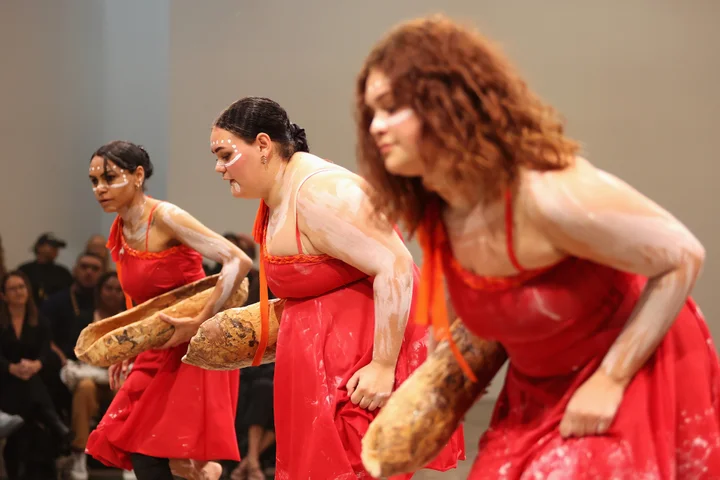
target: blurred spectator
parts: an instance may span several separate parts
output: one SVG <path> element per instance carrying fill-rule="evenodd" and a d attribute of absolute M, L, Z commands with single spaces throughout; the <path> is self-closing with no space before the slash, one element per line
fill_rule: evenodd
<path fill-rule="evenodd" d="M 274 363 L 241 369 L 239 395 L 235 421 L 237 438 L 242 460 L 232 473 L 231 480 L 265 480 L 263 470 L 274 465 L 274 455 L 271 449 L 275 443 L 274 427 L 273 394 Z M 259 270 L 254 266 L 248 274 L 249 284 L 248 297 L 245 306 L 260 302 L 260 291 Z M 240 248 L 255 262 L 257 256 L 257 247 L 251 235 L 240 233 L 234 236 L 236 245 Z M 268 290 L 268 298 L 275 298 L 272 292 Z"/>
<path fill-rule="evenodd" d="M 48 296 L 69 286 L 72 282 L 72 275 L 66 267 L 55 263 L 60 248 L 66 248 L 66 242 L 57 238 L 51 233 L 44 233 L 37 239 L 33 248 L 36 260 L 22 264 L 18 267 L 30 280 L 32 288 L 32 294 L 36 305 L 40 305 Z"/>
<path fill-rule="evenodd" d="M 232 473 L 231 480 L 265 480 L 264 470 L 274 466 L 274 455 L 269 450 L 275 442 L 273 400 L 273 391 L 274 363 L 241 369 L 241 383 L 235 424 L 242 460 Z M 263 453 L 271 453 L 271 455 L 263 455 Z"/>
<path fill-rule="evenodd" d="M 2 242 L 2 238 L 0 236 L 0 278 L 4 278 L 7 272 L 6 264 L 5 259 L 5 254 Z"/>
<path fill-rule="evenodd" d="M 21 416 L 17 415 L 12 415 L 0 410 L 0 440 L 8 437 L 20 428 L 24 423 L 24 421 Z"/>
<path fill-rule="evenodd" d="M 101 404 L 109 403 L 113 394 L 109 387 L 107 369 L 86 364 L 78 361 L 74 354 L 68 356 L 67 362 L 61 371 L 61 377 L 66 386 L 73 392 L 72 403 L 72 430 L 74 434 L 72 461 L 70 476 L 72 480 L 87 480 L 88 476 L 85 449 L 93 420 L 99 412 Z M 95 290 L 95 308 L 86 321 L 82 321 L 78 325 L 92 323 L 116 315 L 125 309 L 125 298 L 116 273 L 108 272 L 101 277 Z M 77 340 L 81 330 L 79 330 L 72 335 Z M 89 315 L 83 312 L 81 316 Z"/>
<path fill-rule="evenodd" d="M 41 319 L 31 296 L 29 280 L 21 271 L 14 271 L 5 276 L 0 287 L 2 302 L 0 306 L 0 409 L 10 414 L 22 416 L 25 425 L 7 439 L 4 455 L 6 469 L 10 478 L 17 478 L 22 476 L 48 479 L 50 474 L 54 475 L 54 454 L 69 452 L 71 433 L 58 415 L 46 387 L 38 373 L 43 367 L 50 353 L 50 333 L 46 322 Z M 58 452 L 44 451 L 41 460 L 31 455 L 38 450 L 32 448 L 36 440 L 32 432 L 39 433 L 31 428 L 39 423 L 52 436 L 53 444 L 59 447 Z"/>
<path fill-rule="evenodd" d="M 106 246 L 107 240 L 104 236 L 97 234 L 90 236 L 87 242 L 85 247 L 85 251 L 94 254 L 103 259 L 103 273 L 108 271 L 109 267 L 110 257 L 108 248 Z"/>
<path fill-rule="evenodd" d="M 74 348 L 80 331 L 90 323 L 95 307 L 95 289 L 103 268 L 102 259 L 95 254 L 84 252 L 78 256 L 73 271 L 73 281 L 71 285 L 49 297 L 41 306 L 41 312 L 48 321 L 51 329 L 53 353 L 49 356 L 47 364 L 42 373 L 44 379 L 49 389 L 54 402 L 64 416 L 69 417 L 71 402 L 71 396 L 70 392 L 60 379 L 60 370 L 67 362 L 68 358 L 74 358 Z"/>

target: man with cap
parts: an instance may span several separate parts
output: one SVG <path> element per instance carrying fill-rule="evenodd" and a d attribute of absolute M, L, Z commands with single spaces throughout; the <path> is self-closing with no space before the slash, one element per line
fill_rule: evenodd
<path fill-rule="evenodd" d="M 19 265 L 18 269 L 27 275 L 32 285 L 33 295 L 36 305 L 40 305 L 46 297 L 51 294 L 69 287 L 73 283 L 73 278 L 67 267 L 54 263 L 60 248 L 66 248 L 66 242 L 56 237 L 53 233 L 47 232 L 38 237 L 33 248 L 36 260 Z"/>

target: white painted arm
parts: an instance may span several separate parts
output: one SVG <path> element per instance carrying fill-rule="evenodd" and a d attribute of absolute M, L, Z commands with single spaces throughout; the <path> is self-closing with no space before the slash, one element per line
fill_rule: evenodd
<path fill-rule="evenodd" d="M 626 385 L 653 353 L 681 310 L 696 281 L 704 261 L 705 253 L 703 246 L 689 230 L 669 213 L 619 179 L 594 167 L 585 160 L 580 160 L 576 167 L 560 172 L 534 173 L 529 176 L 531 198 L 528 203 L 531 216 L 558 250 L 624 271 L 648 277 L 648 282 L 624 329 L 607 354 L 601 368 L 612 378 Z"/>
<path fill-rule="evenodd" d="M 220 276 L 212 295 L 198 317 L 202 320 L 207 319 L 217 313 L 230 296 L 239 286 L 252 267 L 252 261 L 242 250 L 220 235 L 210 230 L 189 214 L 180 208 L 168 203 L 164 203 L 156 209 L 156 225 L 164 231 L 169 232 L 173 238 L 198 252 L 205 257 L 223 265 Z"/>
<path fill-rule="evenodd" d="M 354 175 L 343 173 L 319 175 L 308 180 L 299 193 L 297 204 L 300 230 L 310 241 L 315 249 L 345 262 L 374 278 L 373 284 L 375 312 L 375 330 L 373 360 L 392 367 L 396 364 L 408 319 L 412 298 L 414 264 L 411 255 L 402 241 L 389 225 L 379 225 L 371 217 L 373 213 L 361 180 Z"/>

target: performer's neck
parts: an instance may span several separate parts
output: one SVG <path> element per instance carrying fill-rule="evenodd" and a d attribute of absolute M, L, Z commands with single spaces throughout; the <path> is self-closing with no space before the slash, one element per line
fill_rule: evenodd
<path fill-rule="evenodd" d="M 122 219 L 125 226 L 132 230 L 140 224 L 143 220 L 146 201 L 146 196 L 140 191 L 133 199 L 129 205 L 118 210 L 118 213 Z"/>
<path fill-rule="evenodd" d="M 280 160 L 274 172 L 271 172 L 271 176 L 270 187 L 267 194 L 263 200 L 271 210 L 277 208 L 281 203 L 283 199 L 283 194 L 286 190 L 288 186 L 286 183 L 290 176 L 288 170 L 289 162 Z"/>

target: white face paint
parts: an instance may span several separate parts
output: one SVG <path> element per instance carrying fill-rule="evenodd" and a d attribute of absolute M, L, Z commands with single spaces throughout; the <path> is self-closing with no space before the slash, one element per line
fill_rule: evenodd
<path fill-rule="evenodd" d="M 241 153 L 237 153 L 230 161 L 224 164 L 224 167 L 227 168 L 231 167 L 234 164 L 242 157 L 242 154 Z"/>
<path fill-rule="evenodd" d="M 393 127 L 398 126 L 407 121 L 414 118 L 416 115 L 413 109 L 409 108 L 403 108 L 391 114 L 387 114 L 377 113 L 373 118 L 370 128 L 376 130 L 383 131 Z"/>
<path fill-rule="evenodd" d="M 113 164 L 108 164 L 107 170 L 116 174 L 121 177 L 120 181 L 116 183 L 107 184 L 106 186 L 109 188 L 124 188 L 130 183 L 125 170 Z M 105 170 L 105 168 L 101 166 L 94 166 L 89 168 L 89 175 L 97 175 L 103 173 Z M 98 188 L 100 187 L 100 183 L 93 187 L 93 192 L 97 192 Z"/>
<path fill-rule="evenodd" d="M 118 183 L 114 183 L 108 186 L 111 188 L 122 188 L 126 187 L 129 183 L 127 176 L 123 170 L 122 176 L 122 181 Z"/>

